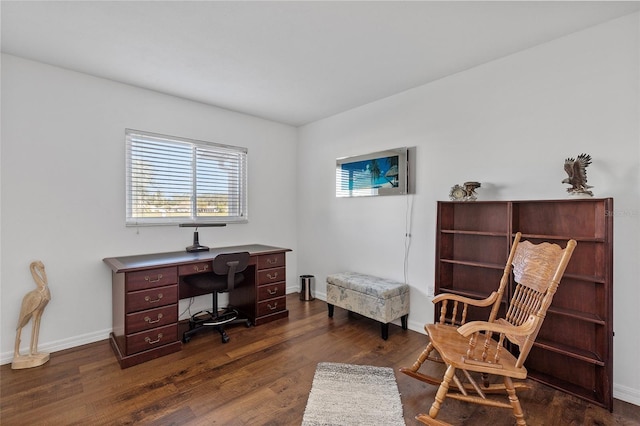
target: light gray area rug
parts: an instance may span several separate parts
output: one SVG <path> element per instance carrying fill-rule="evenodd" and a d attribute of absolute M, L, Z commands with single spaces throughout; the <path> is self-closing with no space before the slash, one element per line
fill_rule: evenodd
<path fill-rule="evenodd" d="M 385 367 L 380 367 L 334 363 L 318 363 L 301 426 L 327 426 L 382 425 L 386 426 L 405 425 L 401 401 L 393 369 Z"/>

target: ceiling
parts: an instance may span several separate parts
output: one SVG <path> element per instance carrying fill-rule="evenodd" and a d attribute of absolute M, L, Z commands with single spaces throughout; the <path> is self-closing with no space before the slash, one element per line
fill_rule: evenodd
<path fill-rule="evenodd" d="M 640 2 L 518 1 L 485 2 L 481 1 L 372 1 L 318 1 L 259 2 L 227 1 L 3 1 L 1 7 L 2 52 L 295 126 L 306 124 L 415 87 L 606 21 L 640 10 Z"/>

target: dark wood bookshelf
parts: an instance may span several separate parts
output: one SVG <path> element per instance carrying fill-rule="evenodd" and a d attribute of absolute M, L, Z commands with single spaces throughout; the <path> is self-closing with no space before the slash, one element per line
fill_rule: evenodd
<path fill-rule="evenodd" d="M 536 243 L 547 241 L 564 246 L 569 239 L 575 239 L 578 243 L 539 335 L 526 363 L 530 378 L 611 410 L 613 406 L 612 386 L 613 366 L 613 237 L 613 198 L 584 199 L 457 202 L 438 202 L 436 244 L 435 294 L 447 292 L 475 298 L 484 298 L 497 288 L 515 233 L 522 232 L 522 239 Z M 486 320 L 488 312 L 479 309 L 469 313 L 468 320 Z M 511 299 L 512 288 L 511 284 L 503 297 L 503 303 Z"/>

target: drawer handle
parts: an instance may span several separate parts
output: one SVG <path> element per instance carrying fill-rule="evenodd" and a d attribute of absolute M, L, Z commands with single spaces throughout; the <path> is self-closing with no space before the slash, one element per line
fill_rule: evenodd
<path fill-rule="evenodd" d="M 267 275 L 268 278 L 272 280 L 273 280 L 277 279 L 278 275 L 278 272 L 275 272 L 273 276 L 269 273 Z"/>
<path fill-rule="evenodd" d="M 163 275 L 159 273 L 155 279 L 153 279 L 149 276 L 145 276 L 145 280 L 151 283 L 159 282 L 162 279 Z"/>
<path fill-rule="evenodd" d="M 145 337 L 144 341 L 151 345 L 158 343 L 162 339 L 163 335 L 164 334 L 160 333 L 157 335 L 157 339 L 152 341 L 150 337 Z"/>
<path fill-rule="evenodd" d="M 277 302 L 275 302 L 273 307 L 272 308 L 271 304 L 267 304 L 267 307 L 272 311 L 277 309 Z"/>
<path fill-rule="evenodd" d="M 267 261 L 267 263 L 271 264 L 271 265 L 279 263 L 278 262 L 278 258 L 276 257 L 272 258 L 269 258 L 265 261 Z"/>
<path fill-rule="evenodd" d="M 144 300 L 149 303 L 156 303 L 160 301 L 163 297 L 163 294 L 161 293 L 159 293 L 157 297 L 159 298 L 152 300 L 151 300 L 150 296 L 145 296 Z"/>
<path fill-rule="evenodd" d="M 277 294 L 277 287 L 272 290 L 271 289 L 267 289 L 267 292 L 271 295 L 273 295 Z"/>
<path fill-rule="evenodd" d="M 200 273 L 198 272 L 203 272 L 208 270 L 208 265 L 204 265 L 202 269 L 200 269 L 198 265 L 194 265 L 194 267 L 193 268 L 195 272 Z"/>
<path fill-rule="evenodd" d="M 161 313 L 159 313 L 157 317 L 157 320 L 150 320 L 152 319 L 148 316 L 147 316 L 143 319 L 150 324 L 156 323 L 161 321 L 160 320 L 163 318 L 163 314 Z"/>

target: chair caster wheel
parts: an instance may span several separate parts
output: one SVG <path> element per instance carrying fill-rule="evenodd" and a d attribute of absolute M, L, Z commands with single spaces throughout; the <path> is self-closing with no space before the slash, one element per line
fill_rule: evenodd
<path fill-rule="evenodd" d="M 249 320 L 247 320 L 245 324 L 247 328 L 250 328 L 252 325 L 251 321 Z"/>
<path fill-rule="evenodd" d="M 224 335 L 223 337 L 222 335 L 221 341 L 222 339 L 222 343 L 228 343 L 230 339 L 230 337 L 226 335 Z"/>
<path fill-rule="evenodd" d="M 187 343 L 191 340 L 191 337 L 183 336 L 182 341 L 182 342 L 186 344 Z"/>

